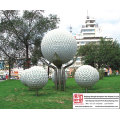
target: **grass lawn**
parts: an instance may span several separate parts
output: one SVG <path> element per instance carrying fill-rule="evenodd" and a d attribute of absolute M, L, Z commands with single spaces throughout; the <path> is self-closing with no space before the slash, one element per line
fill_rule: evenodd
<path fill-rule="evenodd" d="M 1 82 L 0 83 L 0 109 L 50 109 L 48 108 L 55 109 L 72 109 L 72 94 L 75 93 L 84 93 L 85 91 L 85 89 L 79 87 L 73 78 L 69 78 L 67 81 L 66 86 L 66 91 L 56 91 L 53 83 L 52 80 L 49 80 L 47 84 L 43 89 L 39 90 L 39 96 L 37 96 L 35 95 L 35 91 L 31 91 L 26 87 L 18 80 L 8 80 Z M 103 80 L 99 80 L 93 87 L 88 90 L 88 93 L 120 93 L 120 76 L 112 76 L 108 77 L 104 77 L 104 79 Z"/>

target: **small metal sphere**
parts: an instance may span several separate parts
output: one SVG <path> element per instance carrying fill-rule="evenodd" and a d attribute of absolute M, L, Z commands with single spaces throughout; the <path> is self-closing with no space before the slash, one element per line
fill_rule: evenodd
<path fill-rule="evenodd" d="M 28 86 L 30 88 L 34 89 L 38 89 L 44 87 L 48 81 L 48 75 L 46 71 L 45 71 L 43 67 L 33 66 L 35 67 L 32 67 L 29 69 L 22 73 L 21 77 L 21 81 L 25 83 L 24 84 Z"/>
<path fill-rule="evenodd" d="M 84 65 L 80 67 L 76 70 L 75 75 L 75 77 L 76 83 L 82 87 L 88 88 L 89 87 L 93 86 L 99 79 L 99 73 L 96 68 L 93 67 L 89 65 Z"/>
<path fill-rule="evenodd" d="M 52 75 L 52 80 L 55 84 L 55 71 Z M 67 73 L 65 73 L 65 80 L 67 80 Z"/>
<path fill-rule="evenodd" d="M 77 48 L 77 44 L 75 39 L 72 35 L 72 34 L 64 30 L 59 29 L 56 29 L 49 31 L 44 37 L 41 43 L 41 50 L 44 57 L 49 61 L 53 63 L 55 57 L 57 56 L 58 60 L 59 58 L 62 64 L 66 63 L 72 59 L 76 53 Z"/>

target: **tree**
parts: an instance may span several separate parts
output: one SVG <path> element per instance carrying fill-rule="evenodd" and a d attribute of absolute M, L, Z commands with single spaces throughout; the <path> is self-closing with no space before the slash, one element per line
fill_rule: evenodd
<path fill-rule="evenodd" d="M 96 54 L 95 47 L 96 49 L 96 44 L 92 43 L 90 43 L 84 46 L 80 46 L 79 50 L 78 51 L 78 56 L 81 56 L 82 58 L 82 60 L 84 64 L 89 64 L 95 67 Z"/>
<path fill-rule="evenodd" d="M 115 70 L 119 69 L 120 65 L 120 47 L 119 43 L 118 43 L 115 41 L 110 41 L 112 40 L 105 41 L 105 40 L 103 37 L 99 43 L 91 43 L 84 45 L 86 46 L 81 46 L 78 51 L 78 55 L 82 57 L 82 61 L 84 61 L 84 64 L 88 64 L 99 69 L 105 67 L 107 68 L 110 67 L 114 70 Z"/>
<path fill-rule="evenodd" d="M 23 53 L 25 56 L 25 68 L 29 68 L 30 66 L 30 61 L 32 58 L 33 63 L 36 64 L 41 55 L 42 56 L 40 47 L 41 41 L 45 33 L 50 30 L 57 28 L 57 24 L 59 23 L 59 18 L 55 15 L 50 14 L 49 16 L 44 16 L 44 11 L 42 10 L 33 10 L 29 11 L 27 10 L 20 12 L 22 11 L 14 10 L 3 10 L 5 11 L 0 11 L 1 15 L 0 31 L 3 38 L 7 35 L 10 39 L 9 40 L 10 44 L 14 49 L 15 50 L 21 50 L 23 51 L 22 55 Z M 23 55 L 21 56 L 22 58 L 23 56 Z M 4 34 L 2 33 L 5 33 L 5 35 Z M 34 57 L 31 57 L 32 56 Z"/>
<path fill-rule="evenodd" d="M 13 68 L 13 64 L 14 64 L 18 54 L 20 54 L 20 51 L 16 50 L 13 49 L 10 44 L 11 44 L 9 40 L 11 38 L 7 35 L 7 33 L 5 37 L 2 37 L 1 33 L 0 36 L 0 49 L 1 59 L 5 62 L 6 60 L 9 66 L 9 78 L 11 78 L 11 68 Z"/>

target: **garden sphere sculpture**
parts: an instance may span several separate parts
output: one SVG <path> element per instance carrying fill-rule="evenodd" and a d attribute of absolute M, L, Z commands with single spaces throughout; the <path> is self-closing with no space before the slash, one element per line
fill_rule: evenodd
<path fill-rule="evenodd" d="M 26 86 L 27 86 L 27 71 L 29 71 L 29 69 L 25 69 L 25 71 L 24 69 L 20 76 L 20 79 L 22 83 Z"/>
<path fill-rule="evenodd" d="M 84 65 L 80 67 L 76 70 L 75 75 L 75 77 L 76 83 L 82 87 L 86 88 L 86 92 L 87 92 L 87 88 L 88 88 L 94 85 L 99 79 L 99 73 L 96 68 L 93 67 L 89 65 Z"/>
<path fill-rule="evenodd" d="M 65 88 L 65 68 L 66 68 L 74 63 L 73 57 L 75 56 L 77 48 L 77 44 L 75 39 L 72 35 L 72 34 L 64 30 L 60 29 L 56 29 L 49 31 L 44 37 L 41 43 L 41 50 L 44 57 L 43 59 L 42 57 L 42 61 L 44 61 L 48 66 L 52 67 L 55 71 L 55 79 L 56 89 L 58 89 L 58 88 L 62 90 L 66 89 Z M 46 59 L 50 62 L 49 64 L 47 63 L 45 59 Z M 72 62 L 68 62 L 71 60 L 72 60 Z M 53 65 L 51 64 L 50 63 L 53 63 Z M 65 65 L 66 64 L 68 65 Z"/>
<path fill-rule="evenodd" d="M 29 87 L 30 89 L 34 89 L 37 90 L 38 93 L 38 90 L 46 85 L 48 81 L 48 75 L 46 71 L 45 71 L 43 67 L 35 66 L 33 67 L 29 68 L 31 69 L 24 70 L 24 72 L 22 72 L 21 77 L 21 82 L 25 85 Z"/>
<path fill-rule="evenodd" d="M 41 45 L 41 49 L 44 57 L 49 61 L 53 63 L 58 65 L 58 63 L 55 63 L 56 57 L 58 57 L 58 59 L 62 64 L 66 63 L 71 60 L 74 56 L 76 52 L 77 46 L 76 41 L 72 35 L 72 34 L 69 33 L 69 32 L 59 29 L 54 29 L 56 30 L 52 30 L 46 34 L 42 41 Z"/>

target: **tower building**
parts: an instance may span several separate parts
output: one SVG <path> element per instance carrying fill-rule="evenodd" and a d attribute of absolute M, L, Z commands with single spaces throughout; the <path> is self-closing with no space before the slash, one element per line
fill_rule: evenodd
<path fill-rule="evenodd" d="M 96 24 L 96 19 L 89 16 L 87 16 L 85 20 L 85 23 L 82 25 L 80 33 L 75 35 L 76 40 L 77 42 L 77 46 L 80 47 L 82 45 L 84 45 L 90 42 L 98 42 L 102 39 L 100 38 L 104 38 L 101 33 L 102 33 L 101 30 L 101 29 L 97 23 Z M 106 42 L 108 40 L 114 40 L 111 38 L 105 38 Z"/>

